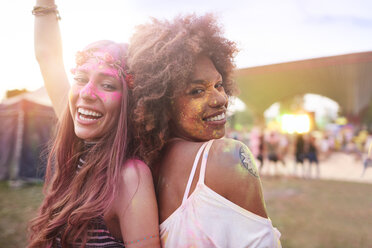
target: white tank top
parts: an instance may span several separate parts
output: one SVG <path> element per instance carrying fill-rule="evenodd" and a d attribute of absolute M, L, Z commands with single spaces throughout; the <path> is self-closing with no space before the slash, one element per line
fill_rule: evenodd
<path fill-rule="evenodd" d="M 240 248 L 246 247 L 253 248 L 280 248 L 280 232 L 272 226 L 271 220 L 252 213 L 223 197 L 204 184 L 204 180 L 207 161 L 208 153 L 213 141 L 212 140 L 203 144 L 200 148 L 196 156 L 189 178 L 181 206 L 174 211 L 160 226 L 160 236 L 163 248 Z M 188 197 L 200 156 L 205 147 L 205 149 L 202 160 L 199 179 L 196 187 L 193 193 Z"/>

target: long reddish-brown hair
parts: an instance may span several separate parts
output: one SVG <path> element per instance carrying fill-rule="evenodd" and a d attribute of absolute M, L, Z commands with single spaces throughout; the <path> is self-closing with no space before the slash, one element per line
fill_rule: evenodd
<path fill-rule="evenodd" d="M 67 105 L 59 125 L 55 140 L 52 146 L 48 160 L 44 188 L 45 197 L 41 206 L 37 217 L 31 221 L 30 226 L 31 233 L 29 247 L 51 247 L 56 237 L 61 237 L 62 247 L 68 247 L 79 239 L 85 247 L 87 239 L 87 229 L 92 225 L 92 221 L 98 217 L 103 216 L 108 210 L 117 192 L 122 166 L 127 159 L 132 156 L 129 141 L 133 140 L 128 136 L 128 107 L 129 95 L 127 86 L 124 81 L 121 102 L 121 109 L 116 126 L 98 140 L 96 144 L 88 149 L 84 149 L 84 142 L 75 135 L 73 121 Z M 109 52 L 115 59 L 122 58 L 126 53 L 126 46 L 109 41 L 101 41 L 92 44 L 86 48 L 99 47 Z M 84 151 L 85 157 L 85 163 L 82 169 L 77 173 L 77 162 Z"/>

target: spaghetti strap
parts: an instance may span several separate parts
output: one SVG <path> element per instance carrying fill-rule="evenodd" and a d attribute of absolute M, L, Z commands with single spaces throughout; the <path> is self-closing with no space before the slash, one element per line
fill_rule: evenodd
<path fill-rule="evenodd" d="M 190 191 L 190 190 L 193 179 L 195 174 L 196 168 L 198 164 L 200 156 L 202 152 L 207 144 L 207 142 L 205 142 L 199 149 L 195 158 L 192 169 L 190 173 L 190 175 L 188 181 L 183 198 L 182 202 L 182 206 L 187 199 Z"/>
<path fill-rule="evenodd" d="M 204 184 L 205 173 L 206 167 L 209 151 L 212 145 L 214 140 L 209 140 L 203 154 L 201 166 L 200 173 L 199 177 L 198 184 Z"/>

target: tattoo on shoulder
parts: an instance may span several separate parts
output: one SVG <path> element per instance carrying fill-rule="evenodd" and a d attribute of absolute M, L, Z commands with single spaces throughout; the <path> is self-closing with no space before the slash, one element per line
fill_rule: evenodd
<path fill-rule="evenodd" d="M 250 152 L 248 151 L 246 147 L 242 146 L 241 146 L 239 151 L 239 155 L 241 164 L 249 173 L 255 177 L 259 177 L 257 169 L 255 165 L 255 163 L 252 159 Z"/>

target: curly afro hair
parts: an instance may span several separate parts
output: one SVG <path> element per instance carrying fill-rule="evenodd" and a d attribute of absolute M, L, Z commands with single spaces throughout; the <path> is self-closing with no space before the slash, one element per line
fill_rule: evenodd
<path fill-rule="evenodd" d="M 137 154 L 150 165 L 155 163 L 160 151 L 171 136 L 169 126 L 171 101 L 179 95 L 186 87 L 194 68 L 196 58 L 201 54 L 207 55 L 212 61 L 219 72 L 222 76 L 224 89 L 228 96 L 236 94 L 236 87 L 232 77 L 232 73 L 235 67 L 233 59 L 237 51 L 236 44 L 223 37 L 221 28 L 217 24 L 215 17 L 211 14 L 200 16 L 193 15 L 179 16 L 172 21 L 160 20 L 152 18 L 150 23 L 138 26 L 130 42 L 128 60 L 130 72 L 134 75 L 133 102 L 131 117 L 134 124 L 134 134 L 138 142 Z"/>

